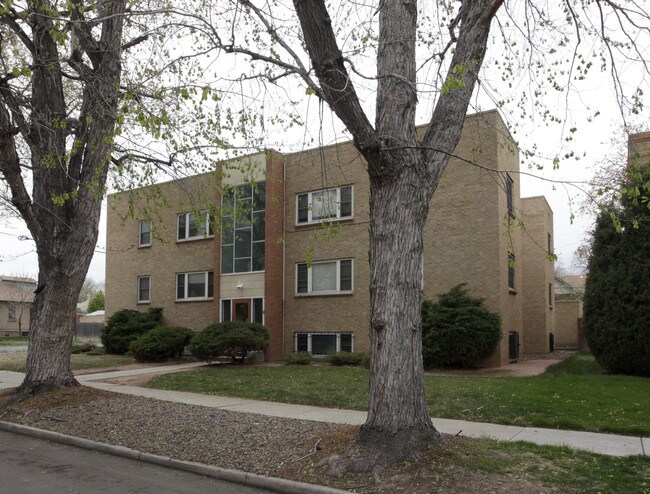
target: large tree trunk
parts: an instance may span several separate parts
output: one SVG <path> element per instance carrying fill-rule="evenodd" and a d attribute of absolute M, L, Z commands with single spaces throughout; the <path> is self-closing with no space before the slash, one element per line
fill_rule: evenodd
<path fill-rule="evenodd" d="M 370 337 L 371 343 L 371 374 L 368 418 L 344 457 L 334 457 L 330 463 L 330 472 L 338 476 L 346 471 L 372 471 L 376 478 L 382 469 L 395 462 L 419 456 L 426 445 L 439 443 L 443 440 L 431 423 L 425 399 L 422 354 L 420 299 L 422 278 L 423 230 L 427 215 L 431 187 L 422 183 L 422 177 L 417 174 L 416 167 L 407 167 L 399 178 L 389 181 L 371 178 L 370 275 L 371 317 Z"/>
<path fill-rule="evenodd" d="M 38 288 L 31 313 L 30 338 L 25 381 L 17 390 L 18 399 L 44 391 L 78 384 L 70 371 L 70 352 L 76 303 L 96 245 L 101 207 L 111 155 L 120 98 L 122 37 L 126 0 L 107 0 L 97 5 L 96 20 L 86 20 L 85 2 L 74 2 L 69 15 L 72 26 L 69 58 L 54 37 L 57 32 L 53 17 L 42 14 L 52 8 L 49 0 L 34 0 L 28 6 L 32 39 L 20 38 L 33 58 L 30 98 L 15 96 L 13 88 L 0 84 L 0 131 L 0 168 L 11 189 L 13 203 L 25 221 L 36 244 L 39 263 Z M 22 178 L 21 161 L 14 136 L 16 128 L 29 147 L 33 187 L 31 197 Z M 75 72 L 77 77 L 64 79 L 62 68 L 64 62 Z M 29 105 L 21 107 L 21 101 L 29 99 Z"/>

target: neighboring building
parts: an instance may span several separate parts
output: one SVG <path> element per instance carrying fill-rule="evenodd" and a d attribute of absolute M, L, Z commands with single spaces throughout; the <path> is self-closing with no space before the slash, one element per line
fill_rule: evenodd
<path fill-rule="evenodd" d="M 31 278 L 21 277 L 0 276 L 0 337 L 8 337 L 23 336 L 28 334 L 30 321 L 30 311 L 34 298 L 34 291 L 37 286 L 37 282 Z"/>
<path fill-rule="evenodd" d="M 522 212 L 520 216 L 523 222 L 523 256 L 522 260 L 523 268 L 522 303 L 526 309 L 523 315 L 523 329 L 525 345 L 525 354 L 539 354 L 553 351 L 555 346 L 556 314 L 555 310 L 553 243 L 553 213 L 544 196 L 522 198 Z"/>
<path fill-rule="evenodd" d="M 122 308 L 162 307 L 164 322 L 200 330 L 212 321 L 242 319 L 263 322 L 270 332 L 269 358 L 275 360 L 294 350 L 322 354 L 338 351 L 368 351 L 369 341 L 369 272 L 368 261 L 369 183 L 365 163 L 350 141 L 292 154 L 270 151 L 223 163 L 213 172 L 109 196 L 106 281 L 106 316 Z M 495 354 L 482 364 L 499 365 L 517 359 L 525 345 L 523 326 L 526 262 L 536 254 L 527 253 L 515 218 L 521 216 L 518 151 L 497 111 L 468 116 L 460 141 L 431 203 L 425 230 L 423 298 L 432 299 L 460 283 L 467 283 L 471 294 L 485 299 L 487 307 L 502 315 L 503 338 Z M 223 231 L 213 224 L 215 204 L 222 204 Z M 169 207 L 156 206 L 162 196 Z M 141 211 L 136 218 L 128 218 L 130 211 Z M 545 251 L 537 249 L 539 256 L 546 260 Z M 552 222 L 543 226 L 552 234 Z"/>
<path fill-rule="evenodd" d="M 575 349 L 584 348 L 585 343 L 582 341 L 581 328 L 581 322 L 583 315 L 583 301 L 584 289 L 586 278 L 584 275 L 568 275 L 564 276 L 556 276 L 554 281 L 555 287 L 556 317 L 556 347 L 561 348 Z"/>

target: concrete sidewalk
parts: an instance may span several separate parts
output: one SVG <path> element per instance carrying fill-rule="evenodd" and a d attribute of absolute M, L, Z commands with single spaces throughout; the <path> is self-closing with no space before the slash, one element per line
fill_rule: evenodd
<path fill-rule="evenodd" d="M 181 370 L 200 366 L 204 364 L 181 364 L 120 371 L 89 374 L 77 376 L 78 381 L 87 386 L 119 393 L 148 397 L 160 400 L 224 409 L 244 413 L 253 413 L 271 416 L 343 424 L 359 425 L 365 422 L 367 412 L 269 402 L 185 392 L 160 390 L 102 382 L 106 379 Z M 433 418 L 432 423 L 441 433 L 471 437 L 486 437 L 506 441 L 525 441 L 542 445 L 566 446 L 575 449 L 613 456 L 650 455 L 650 438 L 586 432 L 514 426 L 447 419 Z M 24 378 L 24 374 L 0 370 L 0 389 L 18 386 Z"/>

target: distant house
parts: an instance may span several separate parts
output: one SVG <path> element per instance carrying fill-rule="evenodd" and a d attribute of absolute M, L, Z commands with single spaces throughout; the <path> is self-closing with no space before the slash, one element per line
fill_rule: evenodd
<path fill-rule="evenodd" d="M 370 186 L 365 162 L 351 141 L 288 154 L 270 150 L 215 165 L 214 171 L 108 197 L 106 288 L 106 317 L 121 309 L 143 310 L 161 306 L 165 324 L 186 326 L 198 330 L 215 321 L 246 320 L 263 323 L 270 331 L 269 359 L 275 360 L 290 352 L 304 351 L 317 355 L 343 351 L 369 351 L 370 308 L 368 250 Z M 493 355 L 480 364 L 493 367 L 517 360 L 534 343 L 533 353 L 548 352 L 555 326 L 554 311 L 548 302 L 554 267 L 546 248 L 552 249 L 553 235 L 552 212 L 544 198 L 521 199 L 519 184 L 519 157 L 517 147 L 497 111 L 467 116 L 461 139 L 431 202 L 424 233 L 422 297 L 430 300 L 464 282 L 473 296 L 484 298 L 488 308 L 501 314 L 503 336 Z M 163 196 L 168 207 L 151 207 L 137 218 L 127 217 L 132 203 Z M 207 197 L 199 205 L 190 192 Z M 332 241 L 318 240 L 334 231 Z M 517 226 L 523 217 L 526 231 Z M 219 209 L 225 211 L 219 225 Z"/>
<path fill-rule="evenodd" d="M 34 291 L 37 286 L 37 282 L 31 278 L 6 276 L 0 275 L 0 337 L 5 337 L 22 336 L 28 334 L 30 319 L 30 311 L 34 298 Z"/>
<path fill-rule="evenodd" d="M 583 303 L 582 301 L 586 279 L 586 275 L 567 275 L 563 276 L 555 276 L 554 284 L 555 288 L 556 316 L 556 346 L 560 348 L 584 349 L 584 343 L 581 343 L 581 322 L 583 315 Z"/>

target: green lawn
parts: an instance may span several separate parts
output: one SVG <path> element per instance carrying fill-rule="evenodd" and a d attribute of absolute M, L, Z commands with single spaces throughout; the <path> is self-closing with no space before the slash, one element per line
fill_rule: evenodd
<path fill-rule="evenodd" d="M 93 368 L 106 368 L 115 367 L 132 363 L 135 360 L 131 357 L 116 355 L 101 355 L 73 354 L 71 357 L 71 369 L 75 370 Z M 0 370 L 4 370 L 18 372 L 25 372 L 25 368 L 26 354 L 0 354 Z"/>
<path fill-rule="evenodd" d="M 650 436 L 650 379 L 622 376 L 602 375 L 590 356 L 576 355 L 541 376 L 528 378 L 488 377 L 425 376 L 425 385 L 430 414 L 435 417 L 452 418 L 508 424 Z M 368 391 L 368 370 L 361 368 L 318 366 L 238 367 L 217 367 L 159 376 L 149 381 L 148 386 L 155 388 L 190 391 L 263 400 L 362 410 L 367 409 Z"/>

